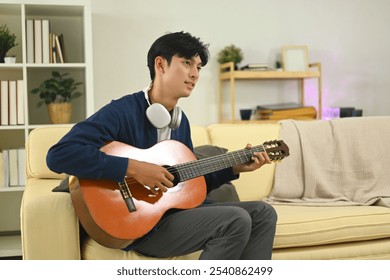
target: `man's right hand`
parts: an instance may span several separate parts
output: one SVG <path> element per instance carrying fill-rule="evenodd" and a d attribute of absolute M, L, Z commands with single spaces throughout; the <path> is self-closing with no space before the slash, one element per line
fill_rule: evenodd
<path fill-rule="evenodd" d="M 133 159 L 129 159 L 126 174 L 127 177 L 131 177 L 133 178 L 142 185 L 149 187 L 153 194 L 157 194 L 157 189 L 159 189 L 163 192 L 165 192 L 170 188 L 174 186 L 173 182 L 174 177 L 168 170 L 161 166 L 155 164 L 137 160 Z"/>

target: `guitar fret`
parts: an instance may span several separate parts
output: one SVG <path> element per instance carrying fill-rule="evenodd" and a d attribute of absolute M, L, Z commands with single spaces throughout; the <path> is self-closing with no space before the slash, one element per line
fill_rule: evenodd
<path fill-rule="evenodd" d="M 180 175 L 180 181 L 185 181 L 194 178 L 220 170 L 231 167 L 235 165 L 247 162 L 251 160 L 252 155 L 252 151 L 247 149 L 243 149 L 238 151 L 232 152 L 222 155 L 215 156 L 203 159 L 185 163 L 176 165 L 175 167 Z M 256 146 L 251 149 L 256 152 L 265 150 L 260 146 Z"/>

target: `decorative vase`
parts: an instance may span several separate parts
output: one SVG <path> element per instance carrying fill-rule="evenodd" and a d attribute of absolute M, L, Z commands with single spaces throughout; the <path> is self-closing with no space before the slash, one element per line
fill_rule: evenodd
<path fill-rule="evenodd" d="M 52 103 L 47 105 L 49 114 L 50 122 L 53 124 L 65 124 L 70 123 L 72 110 L 72 105 L 69 101 L 64 103 Z"/>

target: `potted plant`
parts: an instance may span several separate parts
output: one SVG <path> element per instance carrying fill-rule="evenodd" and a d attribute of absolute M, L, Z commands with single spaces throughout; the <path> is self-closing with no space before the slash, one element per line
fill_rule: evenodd
<path fill-rule="evenodd" d="M 40 86 L 31 90 L 31 94 L 38 94 L 41 100 L 37 104 L 37 108 L 45 104 L 48 106 L 49 115 L 51 123 L 69 123 L 71 118 L 71 110 L 72 112 L 71 100 L 81 96 L 80 92 L 75 90 L 78 88 L 76 87 L 82 84 L 82 82 L 75 82 L 74 78 L 67 77 L 70 73 L 65 73 L 61 74 L 56 71 L 52 71 L 52 77 L 42 82 Z"/>
<path fill-rule="evenodd" d="M 11 33 L 7 25 L 1 25 L 0 28 L 0 63 L 4 63 L 4 59 L 8 51 L 12 48 L 18 45 L 16 42 L 16 38 L 15 34 Z"/>
<path fill-rule="evenodd" d="M 237 69 L 237 64 L 239 64 L 243 59 L 243 54 L 241 49 L 237 47 L 233 44 L 227 46 L 221 50 L 218 54 L 217 61 L 221 64 L 229 62 L 233 62 L 235 66 L 235 69 Z"/>

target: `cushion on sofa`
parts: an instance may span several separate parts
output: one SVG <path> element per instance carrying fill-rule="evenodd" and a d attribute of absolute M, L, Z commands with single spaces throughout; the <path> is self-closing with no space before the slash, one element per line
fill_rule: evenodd
<path fill-rule="evenodd" d="M 342 243 L 338 243 L 318 246 L 286 248 L 274 249 L 272 259 L 276 260 L 341 260 L 345 259 L 352 260 L 390 260 L 390 241 L 389 237 L 384 239 L 379 239 L 363 241 L 355 241 Z"/>
<path fill-rule="evenodd" d="M 193 144 L 194 147 L 198 146 L 211 144 L 211 142 L 208 133 L 207 128 L 203 126 L 199 126 L 193 125 L 195 126 L 191 126 L 191 137 Z"/>
<path fill-rule="evenodd" d="M 288 205 L 273 205 L 278 214 L 278 219 L 275 239 L 274 248 L 279 248 L 300 247 L 329 244 L 376 239 L 390 237 L 390 208 L 374 206 L 351 206 L 329 207 L 300 206 Z"/>
<path fill-rule="evenodd" d="M 278 139 L 279 135 L 280 125 L 276 124 L 214 124 L 207 127 L 212 145 L 228 148 L 229 151 L 235 151 L 245 148 L 246 144 L 258 145 L 270 140 Z M 240 180 L 233 181 L 241 201 L 258 200 L 267 196 L 272 188 L 275 168 L 275 163 L 263 166 L 262 168 L 253 172 L 248 172 L 240 174 Z"/>

